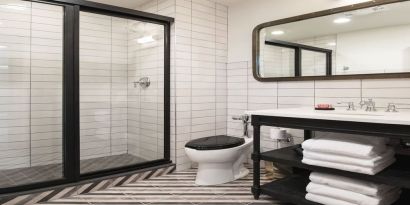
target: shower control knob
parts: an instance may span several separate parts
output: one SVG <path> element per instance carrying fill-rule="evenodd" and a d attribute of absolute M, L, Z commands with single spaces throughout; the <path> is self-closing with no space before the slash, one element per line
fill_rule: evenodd
<path fill-rule="evenodd" d="M 137 86 L 138 85 L 142 87 L 142 88 L 146 88 L 150 86 L 150 81 L 149 77 L 143 77 L 138 80 L 140 81 L 135 81 L 134 84 L 135 89 Z"/>

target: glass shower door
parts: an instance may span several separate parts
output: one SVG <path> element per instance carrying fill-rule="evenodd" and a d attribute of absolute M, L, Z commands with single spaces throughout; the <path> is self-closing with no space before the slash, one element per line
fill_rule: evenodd
<path fill-rule="evenodd" d="M 55 180 L 63 178 L 62 154 L 63 130 L 62 121 L 63 105 L 62 100 L 63 74 L 63 32 L 64 8 L 60 6 L 19 0 L 1 0 L 0 5 L 0 188 L 13 187 Z"/>
<path fill-rule="evenodd" d="M 129 166 L 164 158 L 164 39 L 164 26 L 133 20 L 86 12 L 80 12 L 80 19 L 80 166 L 81 174 Z"/>

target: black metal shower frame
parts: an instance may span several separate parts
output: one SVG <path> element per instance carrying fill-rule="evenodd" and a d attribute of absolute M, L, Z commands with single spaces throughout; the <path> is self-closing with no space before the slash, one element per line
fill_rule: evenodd
<path fill-rule="evenodd" d="M 83 181 L 137 170 L 167 164 L 172 163 L 170 156 L 170 69 L 171 25 L 174 21 L 173 18 L 135 10 L 98 3 L 81 0 L 23 0 L 27 1 L 63 6 L 64 10 L 63 65 L 63 178 L 56 180 L 42 182 L 12 187 L 0 187 L 0 196 L 16 195 L 27 194 L 52 187 L 67 184 L 71 184 Z M 83 174 L 80 173 L 80 109 L 79 104 L 80 96 L 79 75 L 80 25 L 79 21 L 80 17 L 80 11 L 88 12 L 147 22 L 164 26 L 164 157 L 161 159 L 123 167 L 109 169 Z"/>

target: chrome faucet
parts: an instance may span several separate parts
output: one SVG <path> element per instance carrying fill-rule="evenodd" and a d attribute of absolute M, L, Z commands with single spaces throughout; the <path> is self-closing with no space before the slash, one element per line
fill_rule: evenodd
<path fill-rule="evenodd" d="M 347 106 L 347 111 L 355 111 L 356 109 L 354 103 L 355 102 L 339 102 L 336 104 L 343 104 L 343 103 L 347 104 L 348 108 Z"/>
<path fill-rule="evenodd" d="M 250 115 L 242 115 L 238 116 L 232 116 L 232 119 L 235 120 L 241 120 L 243 124 L 243 136 L 250 138 L 249 137 L 248 132 L 249 116 Z"/>
<path fill-rule="evenodd" d="M 362 109 L 365 105 L 366 107 L 365 111 L 369 112 L 373 112 L 377 111 L 375 104 L 375 100 L 374 102 L 373 99 L 369 98 L 371 99 L 368 99 L 368 101 L 363 101 L 363 99 L 360 103 Z"/>

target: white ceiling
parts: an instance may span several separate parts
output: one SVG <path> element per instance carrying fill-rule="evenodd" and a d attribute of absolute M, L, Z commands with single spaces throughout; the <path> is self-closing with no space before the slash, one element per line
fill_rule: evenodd
<path fill-rule="evenodd" d="M 230 6 L 242 1 L 246 1 L 244 0 L 216 0 L 216 2 L 226 5 Z"/>
<path fill-rule="evenodd" d="M 123 7 L 133 9 L 137 8 L 137 7 L 146 2 L 151 0 L 88 0 L 91 1 L 107 4 Z M 216 2 L 226 5 L 232 5 L 241 1 L 245 1 L 243 0 L 216 0 Z"/>
<path fill-rule="evenodd" d="M 116 6 L 128 8 L 133 9 L 137 8 L 137 7 L 146 2 L 150 0 L 88 0 L 91 1 L 97 2 L 99 3 L 108 4 Z"/>

